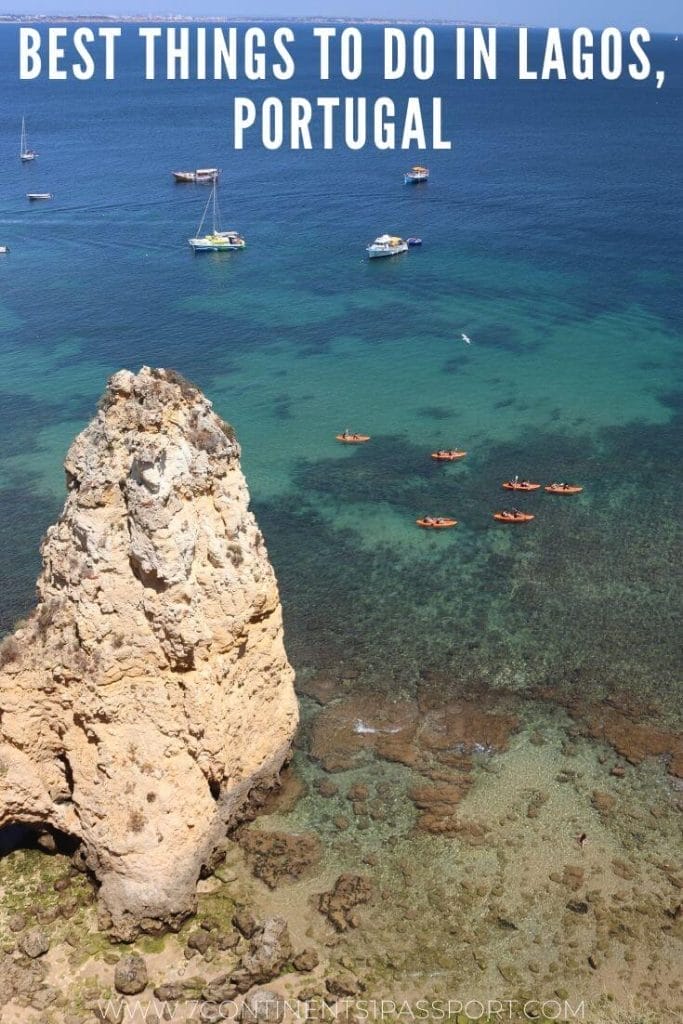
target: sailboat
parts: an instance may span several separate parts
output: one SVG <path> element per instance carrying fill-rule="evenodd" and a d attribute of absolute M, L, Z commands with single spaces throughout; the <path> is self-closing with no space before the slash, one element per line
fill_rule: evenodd
<path fill-rule="evenodd" d="M 195 237 L 187 239 L 194 252 L 211 251 L 226 251 L 242 249 L 246 247 L 246 241 L 239 233 L 233 230 L 223 231 L 220 224 L 220 214 L 217 198 L 217 185 L 214 181 L 211 193 L 208 199 Z M 212 225 L 211 231 L 202 236 L 202 232 L 209 209 L 211 207 Z"/>
<path fill-rule="evenodd" d="M 21 136 L 20 145 L 20 158 L 22 162 L 29 162 L 34 160 L 38 154 L 33 150 L 29 148 L 25 122 L 25 118 L 22 116 Z"/>

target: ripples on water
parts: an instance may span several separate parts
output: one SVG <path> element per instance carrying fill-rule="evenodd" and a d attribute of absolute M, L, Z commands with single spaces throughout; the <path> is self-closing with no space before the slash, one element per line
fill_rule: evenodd
<path fill-rule="evenodd" d="M 2 626 L 6 630 L 31 604 L 39 538 L 63 500 L 60 462 L 70 438 L 88 420 L 108 373 L 122 365 L 171 364 L 202 385 L 239 432 L 252 494 L 281 583 L 290 651 L 299 668 L 351 660 L 373 686 L 413 686 L 424 667 L 447 668 L 460 684 L 475 678 L 516 687 L 545 683 L 670 694 L 675 671 L 673 547 L 679 518 L 672 474 L 680 448 L 680 399 L 674 389 L 681 309 L 672 271 L 678 254 L 674 168 L 680 165 L 680 134 L 675 129 L 681 85 L 666 38 L 656 41 L 669 79 L 661 93 L 628 82 L 584 88 L 567 83 L 527 89 L 506 74 L 496 83 L 453 83 L 443 75 L 434 89 L 444 95 L 454 150 L 429 156 L 433 179 L 425 189 L 401 185 L 406 155 L 372 151 L 299 154 L 228 150 L 230 91 L 214 83 L 142 83 L 125 37 L 117 82 L 52 86 L 15 82 L 10 71 L 15 29 L 0 28 L 6 116 L 0 126 L 3 152 L 16 150 L 13 111 L 25 112 L 40 158 L 30 167 L 8 158 L 0 168 L 0 232 L 13 251 L 0 267 L 0 387 L 6 426 L 0 438 L 0 495 L 4 591 Z M 193 258 L 185 242 L 201 215 L 206 191 L 172 185 L 170 170 L 204 163 L 221 165 L 224 216 L 247 236 L 250 248 L 237 256 Z M 514 473 L 580 480 L 586 491 L 578 500 L 522 496 L 538 517 L 529 527 L 513 531 L 493 525 L 490 512 L 506 503 L 498 484 Z M 363 245 L 383 229 L 423 236 L 424 248 L 396 260 L 369 265 Z M 454 513 L 462 524 L 448 536 L 427 536 L 412 527 L 419 513 Z M 331 436 L 345 426 L 373 433 L 373 444 L 352 453 L 334 446 Z M 426 456 L 434 446 L 466 446 L 468 461 L 456 467 L 434 467 Z M 27 188 L 50 187 L 56 199 L 38 210 L 23 199 Z M 509 41 L 503 47 L 503 68 L 512 57 Z"/>

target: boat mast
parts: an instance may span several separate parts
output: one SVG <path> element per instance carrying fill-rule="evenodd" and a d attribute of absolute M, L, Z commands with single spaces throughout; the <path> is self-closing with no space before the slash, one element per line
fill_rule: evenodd
<path fill-rule="evenodd" d="M 217 227 L 217 218 L 216 195 L 216 184 L 214 181 L 213 190 L 212 188 L 213 206 L 212 210 L 213 226 L 212 233 L 216 235 Z"/>
<path fill-rule="evenodd" d="M 209 196 L 202 215 L 199 226 L 197 230 L 197 237 L 201 237 L 201 232 L 208 212 L 209 206 L 212 200 L 212 196 Z"/>

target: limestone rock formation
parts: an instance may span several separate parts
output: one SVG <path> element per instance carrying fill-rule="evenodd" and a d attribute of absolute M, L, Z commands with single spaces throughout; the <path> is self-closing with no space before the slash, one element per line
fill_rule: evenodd
<path fill-rule="evenodd" d="M 196 878 L 229 827 L 243 816 L 252 794 L 271 785 L 289 751 L 298 716 L 291 669 L 285 651 L 277 586 L 260 533 L 248 506 L 249 496 L 239 461 L 240 450 L 230 427 L 221 421 L 203 395 L 174 372 L 144 367 L 137 375 L 123 370 L 110 379 L 97 416 L 72 444 L 65 465 L 69 493 L 61 517 L 43 541 L 37 609 L 0 650 L 0 826 L 16 821 L 56 829 L 80 840 L 86 863 L 100 881 L 102 919 L 122 939 L 162 924 L 174 926 L 194 908 Z"/>

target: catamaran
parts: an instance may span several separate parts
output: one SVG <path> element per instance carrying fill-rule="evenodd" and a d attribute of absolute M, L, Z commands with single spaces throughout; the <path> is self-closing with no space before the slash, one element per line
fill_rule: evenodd
<path fill-rule="evenodd" d="M 220 223 L 220 213 L 217 198 L 217 184 L 214 183 L 206 205 L 195 237 L 187 239 L 194 252 L 211 251 L 226 251 L 242 249 L 246 247 L 246 240 L 235 230 L 222 231 Z M 209 233 L 202 235 L 203 228 L 210 206 L 212 213 L 212 227 Z"/>
<path fill-rule="evenodd" d="M 29 148 L 25 122 L 25 118 L 22 116 L 21 136 L 20 145 L 20 158 L 22 162 L 29 162 L 34 160 L 38 154 L 33 150 Z"/>

